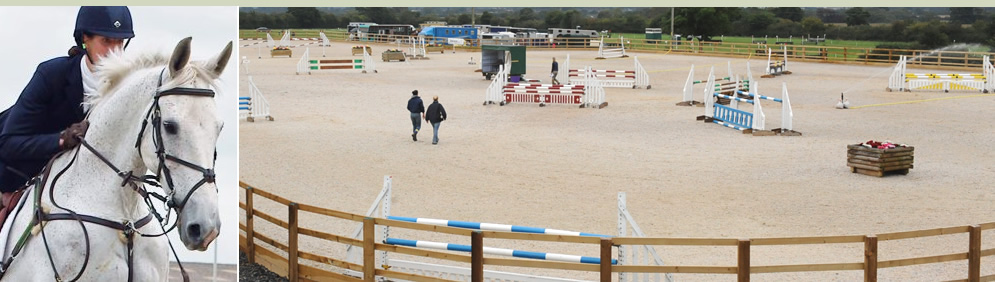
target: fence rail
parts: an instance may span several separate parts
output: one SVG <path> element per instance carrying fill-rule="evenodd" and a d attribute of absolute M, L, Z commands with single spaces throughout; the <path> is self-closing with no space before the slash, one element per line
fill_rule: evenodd
<path fill-rule="evenodd" d="M 751 273 L 778 273 L 834 271 L 864 271 L 865 281 L 877 281 L 877 269 L 967 260 L 968 266 L 967 281 L 990 281 L 995 278 L 995 274 L 980 276 L 980 262 L 982 257 L 995 256 L 995 248 L 981 250 L 981 231 L 995 229 L 995 222 L 974 225 L 865 235 L 735 239 L 719 238 L 695 238 L 595 237 L 514 233 L 498 231 L 480 231 L 362 216 L 293 202 L 240 181 L 238 186 L 245 190 L 245 200 L 238 205 L 245 213 L 244 224 L 240 224 L 239 249 L 246 254 L 250 263 L 257 263 L 282 276 L 289 277 L 291 281 L 374 281 L 377 276 L 416 281 L 439 281 L 438 278 L 377 268 L 374 251 L 383 251 L 471 264 L 471 281 L 483 281 L 483 267 L 488 266 L 502 266 L 594 272 L 600 273 L 601 281 L 611 281 L 611 275 L 622 272 L 649 273 L 736 274 L 739 281 L 749 281 Z M 612 265 L 611 249 L 623 245 L 736 247 L 736 266 L 666 265 Z M 484 238 L 575 243 L 585 244 L 600 249 L 600 265 L 592 264 L 483 257 Z M 851 244 L 864 243 L 863 257 L 841 258 L 850 261 L 818 264 L 751 265 L 750 249 L 754 246 Z M 472 252 L 467 255 L 385 244 L 375 242 L 374 230 L 378 226 L 383 226 L 471 237 Z M 878 241 L 905 240 L 964 233 L 968 233 L 968 251 L 889 260 L 878 260 Z M 303 211 L 362 223 L 362 240 L 299 227 L 298 212 Z M 361 265 L 300 250 L 297 246 L 298 238 L 302 235 L 337 243 L 361 247 L 364 253 Z M 286 244 L 253 230 L 255 218 L 260 218 L 281 227 L 289 236 Z M 287 222 L 253 208 L 254 203 L 259 197 L 287 207 Z M 363 274 L 361 278 L 298 263 L 301 259 Z M 285 252 L 286 257 L 271 249 Z"/>
<path fill-rule="evenodd" d="M 854 64 L 896 64 L 902 55 L 911 58 L 908 65 L 923 68 L 962 70 L 982 67 L 982 58 L 986 55 L 993 56 L 995 53 L 989 52 L 901 49 L 884 49 L 861 47 L 850 47 L 815 45 L 798 45 L 788 44 L 787 49 L 788 57 L 794 61 L 824 62 Z M 628 51 L 636 51 L 656 53 L 683 53 L 708 56 L 737 57 L 748 57 L 766 55 L 767 49 L 781 49 L 780 44 L 737 43 L 715 41 L 697 41 L 645 39 L 632 39 L 626 38 L 625 47 Z M 607 47 L 617 47 L 617 39 L 606 39 L 602 43 L 600 38 L 558 38 L 552 39 L 520 38 L 503 40 L 483 39 L 465 39 L 466 45 L 454 47 L 466 51 L 478 51 L 481 45 L 523 45 L 532 48 L 551 48 L 570 50 L 588 50 L 595 52 L 603 43 Z M 294 30 L 294 38 L 319 38 L 319 32 L 323 31 L 331 41 L 345 41 L 387 44 L 409 44 L 418 37 L 406 35 L 392 35 L 370 34 L 357 35 L 348 33 L 344 30 Z M 239 37 L 250 39 L 266 39 L 266 32 L 247 31 L 242 30 Z M 446 45 L 449 38 L 425 36 L 426 43 Z"/>

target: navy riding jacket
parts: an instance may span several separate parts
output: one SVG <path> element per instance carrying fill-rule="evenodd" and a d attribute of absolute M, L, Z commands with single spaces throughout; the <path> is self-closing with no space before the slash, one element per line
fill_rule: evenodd
<path fill-rule="evenodd" d="M 13 106 L 0 114 L 0 192 L 11 192 L 24 185 L 29 178 L 37 175 L 51 157 L 59 151 L 59 139 L 61 131 L 74 123 L 82 121 L 85 116 L 81 104 L 83 100 L 83 86 L 81 74 L 81 61 L 84 53 L 69 57 L 58 57 L 39 64 L 31 79 Z"/>
<path fill-rule="evenodd" d="M 409 99 L 408 103 L 407 108 L 410 113 L 424 113 L 425 111 L 424 105 L 421 98 L 418 96 L 414 96 L 414 95 Z"/>

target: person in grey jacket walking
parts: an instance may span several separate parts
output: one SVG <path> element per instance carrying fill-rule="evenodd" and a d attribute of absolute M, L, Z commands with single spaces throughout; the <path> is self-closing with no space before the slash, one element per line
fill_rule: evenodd
<path fill-rule="evenodd" d="M 412 122 L 413 128 L 413 132 L 412 137 L 413 141 L 417 141 L 417 135 L 420 129 L 421 125 L 421 119 L 425 118 L 425 109 L 422 100 L 418 95 L 418 91 L 414 90 L 411 97 L 408 102 L 407 108 L 410 113 L 410 117 Z"/>
<path fill-rule="evenodd" d="M 437 144 L 439 140 L 438 135 L 438 131 L 442 121 L 446 120 L 447 116 L 446 112 L 444 108 L 438 101 L 438 96 L 433 96 L 433 103 L 429 105 L 425 115 L 426 120 L 432 124 L 434 132 L 433 141 L 433 145 Z"/>

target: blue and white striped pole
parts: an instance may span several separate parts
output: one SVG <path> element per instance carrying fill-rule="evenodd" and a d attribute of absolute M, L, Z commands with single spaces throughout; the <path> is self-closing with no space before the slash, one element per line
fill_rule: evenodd
<path fill-rule="evenodd" d="M 391 220 L 404 221 L 425 224 L 479 230 L 527 233 L 575 236 L 602 237 L 608 238 L 613 236 L 588 233 L 543 228 L 520 226 L 499 224 L 470 222 L 423 218 L 417 218 L 393 216 L 386 217 Z"/>
<path fill-rule="evenodd" d="M 718 93 L 714 93 L 714 96 L 731 100 L 740 101 L 738 102 L 754 103 L 754 101 L 749 99 L 734 97 Z"/>
<path fill-rule="evenodd" d="M 776 102 L 783 102 L 781 99 L 772 97 L 755 94 L 749 92 L 741 91 L 736 91 L 740 94 L 747 95 L 756 98 L 768 100 Z"/>
<path fill-rule="evenodd" d="M 564 262 L 595 264 L 600 264 L 600 258 L 550 253 L 533 252 L 499 248 L 487 247 L 483 247 L 483 253 L 493 255 L 511 256 L 513 257 Z M 471 252 L 471 246 L 466 245 L 443 243 L 427 241 L 388 238 L 383 242 L 386 244 L 413 247 L 465 252 Z M 617 264 L 617 260 L 612 258 L 612 265 Z"/>

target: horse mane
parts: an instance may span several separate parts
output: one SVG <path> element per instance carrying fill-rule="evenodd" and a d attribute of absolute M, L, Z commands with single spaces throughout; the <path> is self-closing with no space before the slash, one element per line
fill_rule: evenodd
<path fill-rule="evenodd" d="M 121 51 L 112 51 L 97 64 L 95 74 L 102 79 L 97 91 L 89 101 L 83 103 L 91 105 L 91 111 L 118 91 L 114 91 L 125 79 L 143 69 L 166 66 L 171 58 L 167 55 L 156 52 L 125 53 Z M 217 77 L 203 66 L 206 62 L 190 61 L 177 75 L 164 81 L 157 91 L 178 87 L 188 82 L 198 78 L 209 83 L 215 89 L 219 88 L 216 81 Z"/>

